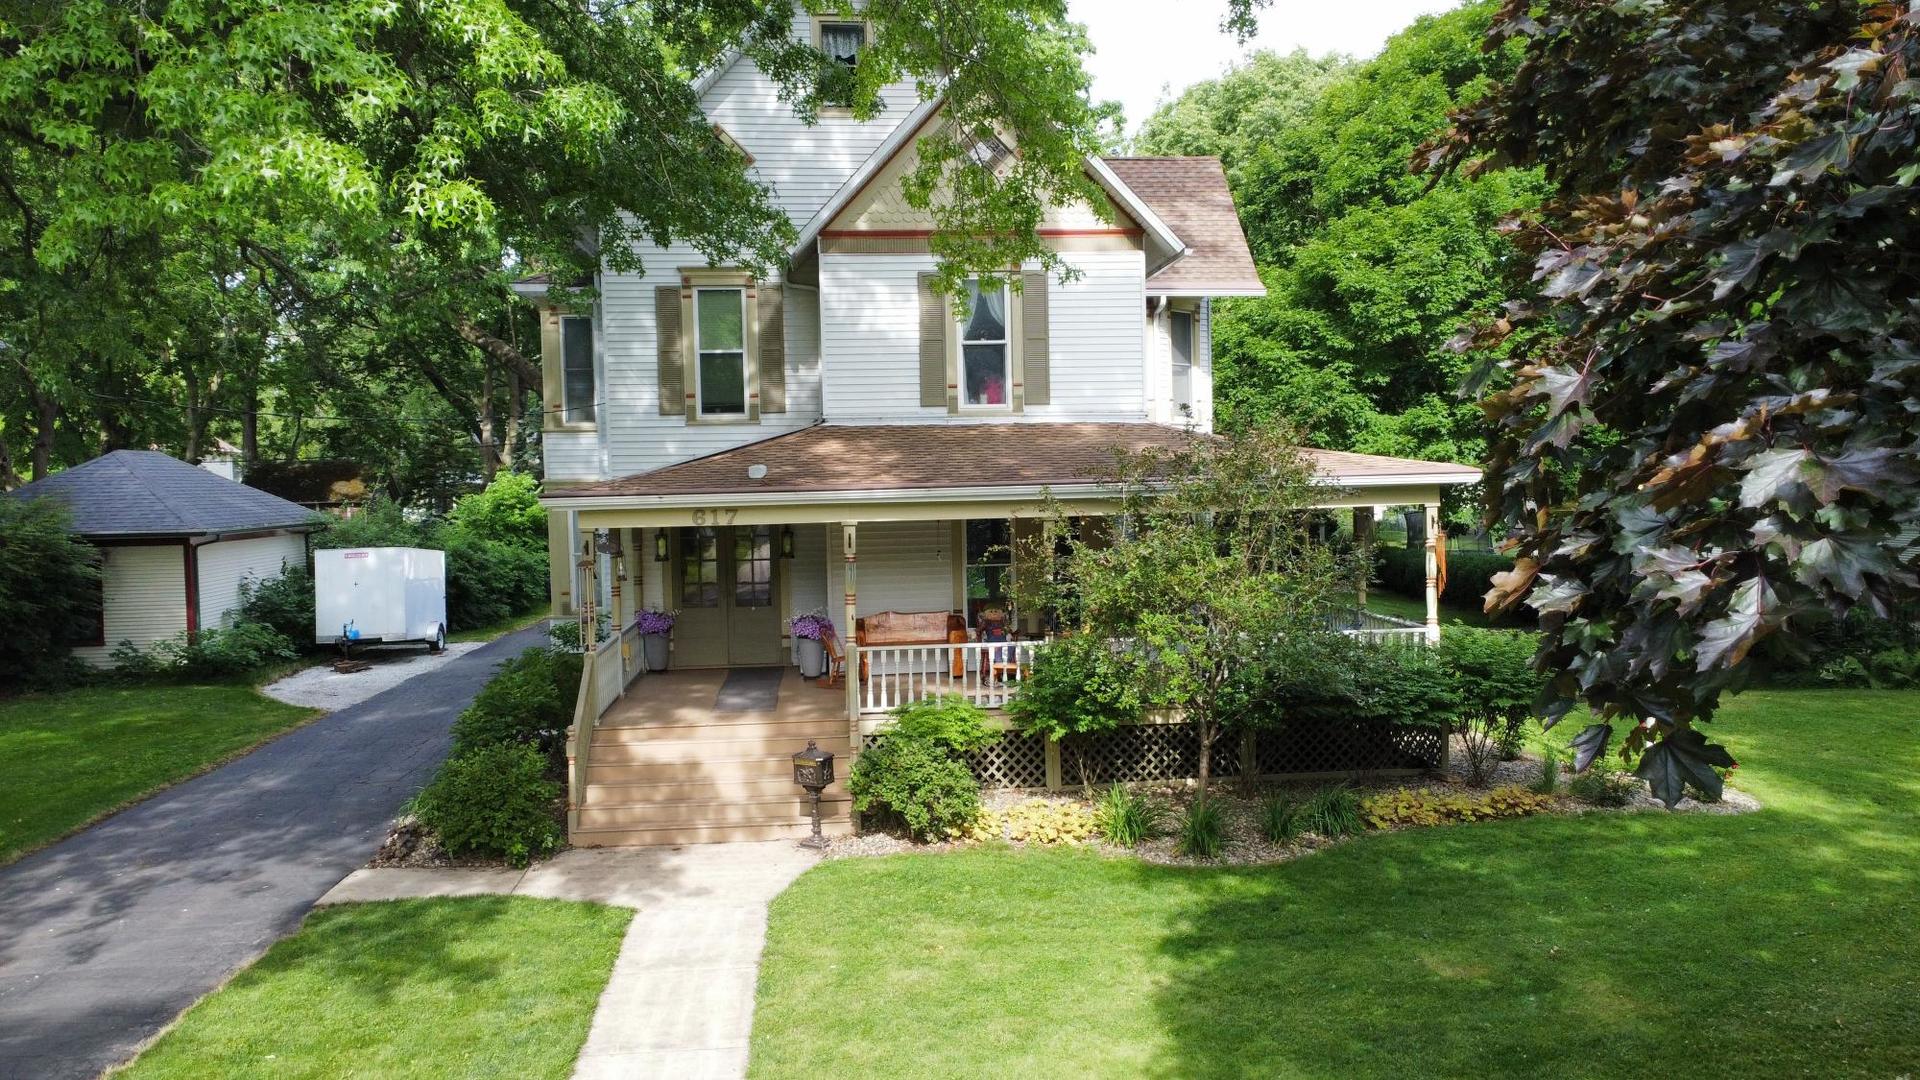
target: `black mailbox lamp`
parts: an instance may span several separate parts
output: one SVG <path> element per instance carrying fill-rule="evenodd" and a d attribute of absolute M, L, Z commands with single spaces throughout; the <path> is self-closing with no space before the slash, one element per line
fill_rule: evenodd
<path fill-rule="evenodd" d="M 827 847 L 827 841 L 821 832 L 820 799 L 822 791 L 834 781 L 833 754 L 818 748 L 815 741 L 809 740 L 807 747 L 792 757 L 795 783 L 807 790 L 811 798 L 811 836 L 800 841 L 801 846 L 819 849 Z"/>

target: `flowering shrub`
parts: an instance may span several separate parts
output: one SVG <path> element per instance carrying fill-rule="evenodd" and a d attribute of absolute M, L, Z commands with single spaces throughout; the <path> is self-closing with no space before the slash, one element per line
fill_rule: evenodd
<path fill-rule="evenodd" d="M 1375 829 L 1399 826 L 1425 826 L 1532 815 L 1550 809 L 1554 802 L 1553 797 L 1516 786 L 1506 786 L 1478 795 L 1435 792 L 1429 789 L 1391 791 L 1362 799 L 1362 810 L 1368 824 Z"/>
<path fill-rule="evenodd" d="M 832 622 L 825 614 L 817 612 L 808 612 L 795 617 L 790 622 L 790 631 L 794 637 L 800 639 L 819 640 L 834 635 L 834 628 Z"/>
<path fill-rule="evenodd" d="M 642 635 L 663 635 L 670 632 L 677 619 L 677 612 L 652 609 L 643 609 L 637 613 L 633 624 L 636 632 Z"/>

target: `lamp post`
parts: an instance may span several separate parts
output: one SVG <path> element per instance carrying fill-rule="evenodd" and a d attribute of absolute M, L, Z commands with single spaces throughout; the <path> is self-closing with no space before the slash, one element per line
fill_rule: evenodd
<path fill-rule="evenodd" d="M 823 790 L 834 781 L 833 755 L 818 748 L 815 741 L 809 740 L 806 749 L 794 755 L 792 759 L 795 783 L 808 791 L 811 799 L 811 836 L 800 841 L 800 846 L 818 849 L 824 849 L 828 843 L 821 830 L 820 797 Z"/>

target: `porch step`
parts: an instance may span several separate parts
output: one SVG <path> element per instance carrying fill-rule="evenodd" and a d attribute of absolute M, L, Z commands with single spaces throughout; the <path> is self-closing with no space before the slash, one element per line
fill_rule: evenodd
<path fill-rule="evenodd" d="M 767 720 L 763 714 L 756 718 L 749 714 L 736 722 L 709 724 L 678 723 L 620 724 L 599 724 L 594 729 L 594 744 L 683 741 L 695 739 L 758 739 L 781 740 L 793 743 L 795 752 L 804 748 L 808 739 L 846 738 L 847 724 L 844 719 L 820 720 L 809 719 Z"/>
<path fill-rule="evenodd" d="M 657 802 L 699 802 L 753 799 L 804 793 L 794 782 L 789 764 L 778 775 L 741 778 L 717 778 L 710 775 L 689 776 L 683 773 L 675 778 L 653 782 L 623 782 L 591 779 L 587 787 L 586 806 L 627 805 Z M 823 800 L 844 795 L 844 783 L 837 782 L 825 790 Z"/>
<path fill-rule="evenodd" d="M 576 846 L 672 846 L 692 844 L 788 839 L 797 840 L 810 835 L 810 823 L 805 821 L 751 824 L 688 825 L 645 828 L 582 828 L 573 830 L 569 839 Z M 822 831 L 829 836 L 844 836 L 852 833 L 851 820 L 842 818 L 830 821 L 822 819 Z"/>
<path fill-rule="evenodd" d="M 796 743 L 793 737 L 784 735 L 757 735 L 738 738 L 708 737 L 630 742 L 626 741 L 603 741 L 597 736 L 592 747 L 590 765 L 671 762 L 697 764 L 709 761 L 762 757 L 790 760 L 793 754 L 805 748 L 805 738 Z M 843 760 L 847 757 L 847 738 L 844 730 L 836 737 L 811 736 L 822 749 Z"/>
<path fill-rule="evenodd" d="M 590 794 L 588 804 L 579 810 L 581 829 L 620 828 L 660 828 L 685 826 L 756 825 L 783 824 L 809 820 L 809 799 L 803 794 L 791 794 L 722 800 L 645 802 L 626 804 L 596 804 Z M 850 796 L 829 792 L 822 795 L 821 811 L 823 820 L 848 817 Z"/>
<path fill-rule="evenodd" d="M 790 784 L 792 777 L 791 755 L 763 754 L 734 758 L 703 758 L 692 760 L 650 760 L 611 762 L 600 756 L 597 747 L 587 770 L 589 787 L 624 784 L 661 784 L 673 782 L 711 782 L 726 783 L 746 781 L 783 780 Z"/>

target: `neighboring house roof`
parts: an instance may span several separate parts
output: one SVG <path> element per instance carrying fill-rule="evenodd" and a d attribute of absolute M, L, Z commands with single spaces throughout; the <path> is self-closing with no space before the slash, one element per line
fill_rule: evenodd
<path fill-rule="evenodd" d="M 74 533 L 90 537 L 135 536 L 177 536 L 313 527 L 313 513 L 306 508 L 156 451 L 117 450 L 24 486 L 10 494 L 23 498 L 48 497 L 67 505 Z"/>
<path fill-rule="evenodd" d="M 1153 423 L 1090 422 L 893 425 L 818 425 L 638 475 L 596 484 L 548 490 L 546 499 L 557 503 L 576 498 L 663 497 L 723 494 L 888 491 L 935 489 L 1083 485 L 1095 482 L 1115 463 L 1115 450 L 1175 449 L 1198 437 L 1185 430 Z M 1479 479 L 1479 471 L 1470 467 L 1323 450 L 1306 451 L 1329 481 L 1354 487 L 1400 483 L 1466 483 Z M 765 476 L 750 478 L 748 469 L 763 465 Z"/>
<path fill-rule="evenodd" d="M 1220 161 L 1212 157 L 1110 157 L 1102 159 L 1124 185 L 1146 203 L 1187 244 L 1188 254 L 1148 277 L 1147 292 L 1160 295 L 1265 295 Z"/>

